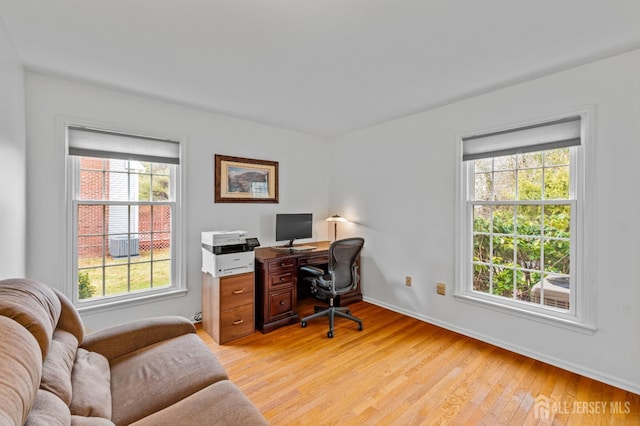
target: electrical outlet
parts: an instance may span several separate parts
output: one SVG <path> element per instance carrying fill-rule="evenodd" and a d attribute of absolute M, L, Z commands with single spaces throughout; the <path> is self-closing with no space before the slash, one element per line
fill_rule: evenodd
<path fill-rule="evenodd" d="M 444 283 L 437 283 L 437 294 L 442 295 L 444 296 L 446 293 L 446 284 Z"/>
<path fill-rule="evenodd" d="M 405 279 L 405 284 L 407 287 L 411 287 L 412 283 L 412 277 L 410 276 L 406 276 Z"/>

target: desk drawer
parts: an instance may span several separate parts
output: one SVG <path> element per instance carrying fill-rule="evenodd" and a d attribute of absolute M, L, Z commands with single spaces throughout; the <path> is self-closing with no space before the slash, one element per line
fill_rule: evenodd
<path fill-rule="evenodd" d="M 295 286 L 282 291 L 276 291 L 269 293 L 269 313 L 268 318 L 270 322 L 293 314 L 294 310 L 296 293 L 295 295 Z"/>
<path fill-rule="evenodd" d="M 269 275 L 268 279 L 269 281 L 269 288 L 272 289 L 288 285 L 288 286 L 293 285 L 295 277 L 295 271 L 286 272 L 276 275 Z"/>
<path fill-rule="evenodd" d="M 290 258 L 290 259 L 279 260 L 270 262 L 268 268 L 268 275 L 272 276 L 280 274 L 287 272 L 294 272 L 297 268 L 297 264 L 295 259 Z"/>
<path fill-rule="evenodd" d="M 255 284 L 252 273 L 248 275 L 241 275 L 225 277 L 220 281 L 221 288 L 220 291 L 220 309 L 226 309 L 237 306 L 252 304 L 254 300 L 254 290 Z"/>
<path fill-rule="evenodd" d="M 328 256 L 325 252 L 325 254 L 312 255 L 305 258 L 302 258 L 298 259 L 299 265 L 299 266 L 310 265 L 324 265 L 328 264 Z"/>
<path fill-rule="evenodd" d="M 221 311 L 220 318 L 220 339 L 221 343 L 241 337 L 246 336 L 254 332 L 254 315 L 253 304 L 248 305 L 244 305 Z"/>

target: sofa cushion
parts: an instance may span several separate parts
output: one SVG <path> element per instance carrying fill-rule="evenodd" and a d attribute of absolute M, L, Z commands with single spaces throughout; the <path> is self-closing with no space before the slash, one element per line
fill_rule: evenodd
<path fill-rule="evenodd" d="M 228 379 L 227 374 L 213 354 L 196 334 L 190 333 L 140 349 L 130 354 L 111 361 L 112 407 L 113 405 L 112 421 L 117 424 L 128 424 L 169 406 L 217 381 Z"/>
<path fill-rule="evenodd" d="M 151 415 L 131 425 L 132 426 L 164 426 L 187 425 L 234 425 L 253 426 L 269 424 L 260 412 L 235 384 L 228 380 L 224 380 L 213 384 L 167 408 Z"/>
<path fill-rule="evenodd" d="M 35 398 L 39 383 L 42 369 L 42 359 L 39 345 L 31 333 L 15 321 L 9 318 L 0 316 L 0 344 L 0 425 L 23 424 L 26 420 Z"/>
<path fill-rule="evenodd" d="M 55 330 L 49 351 L 43 364 L 40 388 L 51 392 L 60 398 L 66 405 L 70 405 L 72 396 L 72 390 L 71 375 L 78 344 L 76 337 L 68 332 L 60 330 Z"/>
<path fill-rule="evenodd" d="M 69 407 L 59 398 L 50 392 L 41 389 L 37 391 L 36 400 L 24 426 L 70 426 L 71 422 L 71 415 L 69 411 Z"/>
<path fill-rule="evenodd" d="M 71 413 L 75 415 L 99 417 L 110 419 L 112 411 L 112 404 L 110 382 L 110 369 L 108 360 L 102 355 L 79 348 L 77 352 L 71 377 L 73 389 L 73 394 L 70 407 Z"/>
<path fill-rule="evenodd" d="M 26 279 L 9 279 L 0 281 L 0 315 L 14 319 L 28 330 L 36 339 L 41 349 L 42 359 L 45 359 L 53 333 L 59 318 L 61 309 L 60 300 L 49 286 L 37 281 Z"/>

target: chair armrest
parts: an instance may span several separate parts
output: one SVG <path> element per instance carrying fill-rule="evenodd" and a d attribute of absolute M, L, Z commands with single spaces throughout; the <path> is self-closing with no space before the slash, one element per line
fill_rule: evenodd
<path fill-rule="evenodd" d="M 110 361 L 121 356 L 125 355 L 147 346 L 182 335 L 196 332 L 194 325 L 186 318 L 178 316 L 165 316 L 134 321 L 86 334 L 81 347 L 89 351 L 100 353 Z"/>
<path fill-rule="evenodd" d="M 313 275 L 319 276 L 323 276 L 325 273 L 325 271 L 319 268 L 318 268 L 311 266 L 307 266 L 309 265 L 300 267 L 300 270 L 307 272 Z"/>

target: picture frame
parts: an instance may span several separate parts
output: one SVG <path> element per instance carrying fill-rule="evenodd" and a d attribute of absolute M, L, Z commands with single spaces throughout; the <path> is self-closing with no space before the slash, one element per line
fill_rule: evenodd
<path fill-rule="evenodd" d="M 279 203 L 278 185 L 278 162 L 214 154 L 215 167 L 215 203 Z"/>

